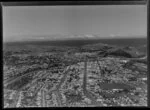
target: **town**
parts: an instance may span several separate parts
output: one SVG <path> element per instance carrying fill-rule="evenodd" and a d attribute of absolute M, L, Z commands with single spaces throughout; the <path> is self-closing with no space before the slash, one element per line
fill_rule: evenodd
<path fill-rule="evenodd" d="M 113 47 L 108 45 L 96 44 L 102 46 L 98 46 L 98 50 L 95 46 L 85 46 L 78 48 L 71 47 L 67 48 L 67 47 L 62 48 L 58 46 L 59 47 L 48 47 L 44 50 L 45 49 L 38 48 L 36 52 L 31 49 L 25 48 L 18 50 L 8 49 L 4 49 L 3 62 L 4 62 L 3 73 L 3 81 L 4 91 L 3 89 L 4 97 L 4 108 L 27 107 L 83 107 L 92 106 L 96 107 L 111 106 L 147 106 L 147 65 L 145 57 L 143 59 L 143 54 L 138 54 L 138 56 L 128 51 L 117 49 L 114 45 Z"/>

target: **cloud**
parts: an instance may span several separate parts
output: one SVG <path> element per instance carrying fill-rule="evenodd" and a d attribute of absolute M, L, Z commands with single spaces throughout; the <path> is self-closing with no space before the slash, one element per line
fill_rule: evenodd
<path fill-rule="evenodd" d="M 112 38 L 115 38 L 117 36 L 113 34 L 110 34 L 111 39 Z"/>
<path fill-rule="evenodd" d="M 90 35 L 85 35 L 85 37 L 90 38 L 94 38 L 96 36 Z"/>
<path fill-rule="evenodd" d="M 37 37 L 37 39 L 41 39 L 41 40 L 46 38 L 44 37 Z"/>

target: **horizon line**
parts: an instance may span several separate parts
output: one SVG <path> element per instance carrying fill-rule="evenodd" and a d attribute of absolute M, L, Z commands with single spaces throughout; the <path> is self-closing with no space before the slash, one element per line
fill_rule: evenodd
<path fill-rule="evenodd" d="M 14 41 L 3 41 L 3 43 L 11 43 L 15 42 L 13 43 L 24 42 L 44 42 L 47 41 L 45 42 L 54 41 L 59 41 L 72 40 L 103 40 L 108 39 L 112 40 L 119 39 L 147 39 L 147 36 L 146 38 L 140 37 L 138 37 L 134 38 L 136 37 L 132 38 L 128 37 L 120 38 L 111 38 L 113 37 L 109 38 L 108 37 L 106 38 L 71 38 L 57 39 L 46 39 L 38 40 L 40 39 L 34 40 L 24 40 L 16 41 L 18 40 Z"/>

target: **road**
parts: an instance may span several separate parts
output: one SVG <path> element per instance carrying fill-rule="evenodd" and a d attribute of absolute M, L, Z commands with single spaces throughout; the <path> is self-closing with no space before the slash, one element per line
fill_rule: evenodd
<path fill-rule="evenodd" d="M 87 84 L 87 59 L 84 63 L 84 71 L 83 84 L 83 92 L 85 96 L 91 100 L 91 104 L 88 105 L 95 106 L 100 106 L 101 104 L 95 100 L 97 99 L 97 98 L 94 94 L 87 90 L 86 86 Z"/>
<path fill-rule="evenodd" d="M 50 92 L 55 94 L 56 96 L 57 103 L 58 105 L 56 106 L 61 107 L 63 106 L 61 98 L 62 97 L 59 90 L 61 86 L 64 82 L 66 79 L 68 74 L 67 74 L 70 70 L 70 65 L 68 69 L 67 67 L 67 71 L 66 69 L 62 74 L 64 74 L 62 78 L 61 77 L 60 81 L 58 85 L 56 85 L 56 89 L 49 91 Z"/>

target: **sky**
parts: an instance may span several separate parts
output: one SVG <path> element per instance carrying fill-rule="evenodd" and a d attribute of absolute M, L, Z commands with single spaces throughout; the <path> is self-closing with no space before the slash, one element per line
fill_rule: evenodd
<path fill-rule="evenodd" d="M 73 35 L 78 35 L 78 37 L 82 37 L 84 35 L 91 38 L 95 36 L 92 35 L 98 35 L 98 38 L 123 38 L 124 36 L 135 37 L 145 37 L 146 39 L 147 31 L 147 6 L 145 5 L 104 5 L 98 6 L 100 5 L 93 6 L 95 5 L 91 5 L 89 6 L 4 6 L 3 9 L 3 41 L 15 41 L 19 40 L 21 41 L 25 40 L 38 39 L 49 39 L 49 40 L 62 37 L 62 39 L 66 37 L 69 38 L 76 37 Z"/>

